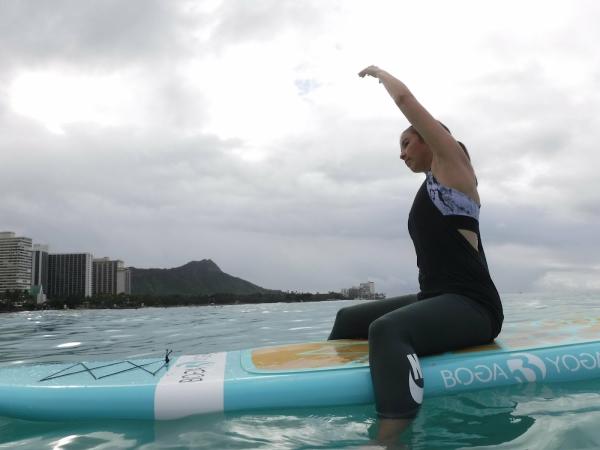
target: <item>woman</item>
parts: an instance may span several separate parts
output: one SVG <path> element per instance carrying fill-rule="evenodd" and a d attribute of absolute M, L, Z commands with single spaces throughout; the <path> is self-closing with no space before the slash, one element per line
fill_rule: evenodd
<path fill-rule="evenodd" d="M 369 358 L 377 412 L 380 419 L 379 440 L 396 436 L 417 414 L 421 403 L 424 383 L 418 357 L 489 343 L 499 334 L 503 320 L 503 311 L 499 295 L 489 274 L 478 225 L 480 200 L 477 189 L 477 179 L 465 147 L 454 139 L 446 127 L 432 117 L 401 81 L 376 66 L 371 66 L 358 73 L 362 77 L 367 76 L 377 77 L 411 125 L 400 137 L 400 157 L 414 173 L 426 173 L 426 179 L 417 193 L 409 214 L 408 228 L 416 250 L 420 293 L 343 308 L 338 313 L 329 339 L 369 338 Z"/>

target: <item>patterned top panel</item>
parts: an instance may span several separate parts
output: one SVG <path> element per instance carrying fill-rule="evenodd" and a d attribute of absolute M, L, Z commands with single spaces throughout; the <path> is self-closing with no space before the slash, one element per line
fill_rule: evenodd
<path fill-rule="evenodd" d="M 466 194 L 455 189 L 445 186 L 438 182 L 431 172 L 427 172 L 426 177 L 427 190 L 430 198 L 434 204 L 442 214 L 446 216 L 451 215 L 459 215 L 471 217 L 476 220 L 479 220 L 480 206 Z"/>

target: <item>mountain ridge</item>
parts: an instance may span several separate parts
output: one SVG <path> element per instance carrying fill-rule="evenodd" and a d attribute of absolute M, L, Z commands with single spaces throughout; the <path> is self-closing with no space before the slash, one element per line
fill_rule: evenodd
<path fill-rule="evenodd" d="M 278 292 L 264 288 L 242 279 L 223 272 L 212 259 L 203 259 L 190 261 L 182 266 L 171 268 L 141 268 L 131 267 L 132 287 L 132 294 L 157 295 L 209 295 L 219 293 L 225 293 L 241 295 L 259 293 Z"/>

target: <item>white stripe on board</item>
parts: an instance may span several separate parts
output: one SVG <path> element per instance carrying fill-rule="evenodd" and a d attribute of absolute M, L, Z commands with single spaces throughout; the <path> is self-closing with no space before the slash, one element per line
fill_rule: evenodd
<path fill-rule="evenodd" d="M 197 414 L 223 411 L 224 395 L 224 377 L 226 358 L 226 352 L 200 355 L 185 355 L 178 358 L 173 365 L 157 384 L 154 403 L 155 420 L 170 420 Z"/>

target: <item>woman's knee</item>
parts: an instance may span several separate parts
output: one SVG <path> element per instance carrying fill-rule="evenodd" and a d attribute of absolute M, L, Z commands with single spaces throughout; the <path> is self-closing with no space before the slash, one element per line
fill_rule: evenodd
<path fill-rule="evenodd" d="M 329 340 L 336 339 L 352 338 L 355 331 L 352 323 L 354 314 L 352 312 L 352 307 L 343 307 L 337 312 L 331 334 L 330 333 Z"/>
<path fill-rule="evenodd" d="M 396 340 L 402 332 L 401 328 L 393 321 L 386 317 L 382 317 L 372 322 L 370 326 L 369 325 L 368 336 L 369 342 L 379 342 L 389 340 Z"/>
<path fill-rule="evenodd" d="M 351 311 L 351 307 L 343 307 L 337 311 L 335 319 L 334 326 L 343 326 L 348 323 L 351 319 L 352 315 Z"/>

